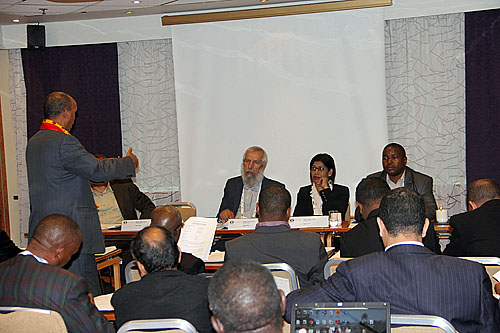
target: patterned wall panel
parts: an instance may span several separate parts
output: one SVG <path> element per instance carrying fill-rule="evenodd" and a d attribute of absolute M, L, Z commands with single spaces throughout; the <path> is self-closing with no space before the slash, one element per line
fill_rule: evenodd
<path fill-rule="evenodd" d="M 128 147 L 132 147 L 135 153 L 139 157 L 140 165 L 136 180 L 136 184 L 144 191 L 150 193 L 152 197 L 157 199 L 156 205 L 167 201 L 176 201 L 180 199 L 180 183 L 179 158 L 177 131 L 177 121 L 174 82 L 174 75 L 171 39 L 143 41 L 118 43 L 119 73 L 122 131 L 124 154 Z"/>
<path fill-rule="evenodd" d="M 407 150 L 409 166 L 434 178 L 434 190 L 437 203 L 450 210 L 449 214 L 461 212 L 465 210 L 465 186 L 466 182 L 465 157 L 465 101 L 464 14 L 452 14 L 385 21 L 386 54 L 386 73 L 389 140 L 401 143 Z"/>

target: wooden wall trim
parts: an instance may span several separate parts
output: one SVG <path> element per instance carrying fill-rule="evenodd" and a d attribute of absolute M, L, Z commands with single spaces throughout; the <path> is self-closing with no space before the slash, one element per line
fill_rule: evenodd
<path fill-rule="evenodd" d="M 234 20 L 292 15 L 314 13 L 333 11 L 368 8 L 375 7 L 388 6 L 392 5 L 392 0 L 345 0 L 343 1 L 327 2 L 321 3 L 297 5 L 293 5 L 278 7 L 265 8 L 241 10 L 230 10 L 221 12 L 179 15 L 166 15 L 162 17 L 162 25 L 174 25 L 209 22 Z"/>
<path fill-rule="evenodd" d="M 9 210 L 9 200 L 7 184 L 6 164 L 5 157 L 4 135 L 3 132 L 2 109 L 1 104 L 1 96 L 0 99 L 0 203 L 1 207 L 0 218 L 0 229 L 4 230 L 10 236 Z"/>

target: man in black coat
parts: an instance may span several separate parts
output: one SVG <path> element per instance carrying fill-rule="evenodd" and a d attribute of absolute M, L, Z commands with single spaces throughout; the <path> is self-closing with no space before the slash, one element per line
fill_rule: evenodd
<path fill-rule="evenodd" d="M 341 257 L 358 257 L 370 253 L 384 250 L 384 245 L 379 235 L 379 228 L 377 224 L 377 219 L 379 216 L 379 206 L 383 196 L 391 191 L 386 182 L 379 178 L 373 177 L 363 178 L 356 188 L 356 199 L 361 214 L 364 220 L 351 230 L 340 237 L 340 253 Z M 423 239 L 423 244 L 432 251 L 438 254 L 441 254 L 439 243 L 434 230 L 432 222 L 430 224 L 427 234 Z"/>
<path fill-rule="evenodd" d="M 445 249 L 444 254 L 454 256 L 487 256 L 500 257 L 500 187 L 495 181 L 488 179 L 481 179 L 475 181 L 469 185 L 467 194 L 468 196 L 468 203 L 472 210 L 468 212 L 463 213 L 452 216 L 450 220 L 450 224 L 453 229 L 449 243 Z"/>
<path fill-rule="evenodd" d="M 207 292 L 209 280 L 198 276 L 188 275 L 175 269 L 181 255 L 174 237 L 169 231 L 162 227 L 151 226 L 142 230 L 135 236 L 131 246 L 132 252 L 138 263 L 138 268 L 141 276 L 141 280 L 130 283 L 117 290 L 112 297 L 111 302 L 115 310 L 117 328 L 129 320 L 150 319 L 177 318 L 187 320 L 200 332 L 212 332 Z"/>

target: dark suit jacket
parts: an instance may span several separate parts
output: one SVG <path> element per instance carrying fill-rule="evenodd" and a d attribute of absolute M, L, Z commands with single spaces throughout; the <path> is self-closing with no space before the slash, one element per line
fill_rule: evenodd
<path fill-rule="evenodd" d="M 389 302 L 392 314 L 423 314 L 440 316 L 446 319 L 460 332 L 499 332 L 500 328 L 498 302 L 492 295 L 491 282 L 483 266 L 474 262 L 441 255 L 436 255 L 424 247 L 413 245 L 398 245 L 385 252 L 377 252 L 341 263 L 334 274 L 320 285 L 290 293 L 287 298 L 287 308 L 286 319 L 290 321 L 290 309 L 295 302 Z"/>
<path fill-rule="evenodd" d="M 129 178 L 135 176 L 135 168 L 131 158 L 111 159 L 99 160 L 93 155 L 87 152 L 77 139 L 73 136 L 50 130 L 39 130 L 28 142 L 26 152 L 29 192 L 31 211 L 29 225 L 29 239 L 41 219 L 50 214 L 63 214 L 73 219 L 80 227 L 82 234 L 82 245 L 81 252 L 89 254 L 100 253 L 104 251 L 104 241 L 97 211 L 91 190 L 90 182 L 104 182 L 116 179 Z"/>
<path fill-rule="evenodd" d="M 377 218 L 379 215 L 379 209 L 377 208 L 369 213 L 367 220 L 361 222 L 351 230 L 341 235 L 340 240 L 340 253 L 341 257 L 357 257 L 374 252 L 384 251 L 385 247 L 379 235 L 379 230 L 377 222 Z M 426 236 L 423 240 L 424 245 L 432 251 L 438 254 L 441 253 L 439 242 L 434 229 L 434 225 L 431 221 Z"/>
<path fill-rule="evenodd" d="M 16 256 L 21 250 L 14 243 L 9 237 L 5 231 L 1 230 L 0 231 L 0 263 L 11 258 Z"/>
<path fill-rule="evenodd" d="M 210 314 L 208 303 L 207 291 L 209 280 L 198 276 L 187 275 L 181 272 L 173 270 L 166 270 L 152 273 L 145 275 L 141 280 L 127 284 L 115 292 L 111 300 L 111 302 L 115 310 L 117 328 L 130 320 L 172 318 L 180 318 L 189 321 L 200 332 L 210 332 L 212 329 L 210 321 Z"/>
<path fill-rule="evenodd" d="M 327 189 L 320 191 L 320 196 L 322 197 L 323 203 L 322 209 L 323 215 L 328 215 L 330 210 L 338 210 L 342 215 L 342 219 L 345 220 L 345 216 L 349 200 L 349 188 L 345 186 L 334 184 L 333 186 L 333 190 Z M 314 214 L 313 210 L 311 194 L 311 185 L 306 185 L 308 186 L 301 187 L 297 195 L 297 202 L 294 211 L 293 216 L 311 216 Z"/>
<path fill-rule="evenodd" d="M 150 200 L 148 196 L 141 192 L 135 184 L 129 179 L 122 180 L 116 180 L 109 182 L 114 194 L 118 205 L 124 219 L 129 220 L 133 220 L 137 219 L 136 210 L 141 212 L 140 219 L 150 219 L 152 211 L 155 209 L 154 203 Z"/>
<path fill-rule="evenodd" d="M 241 201 L 241 197 L 243 189 L 243 181 L 241 176 L 237 176 L 227 180 L 224 190 L 224 195 L 218 212 L 216 217 L 219 217 L 220 213 L 226 209 L 229 209 L 236 215 L 240 205 Z M 261 190 L 267 186 L 272 184 L 276 184 L 284 186 L 284 184 L 274 180 L 264 177 L 262 183 Z"/>
<path fill-rule="evenodd" d="M 248 259 L 256 261 L 260 263 L 287 263 L 294 269 L 302 287 L 308 287 L 323 280 L 323 269 L 327 259 L 327 254 L 323 244 L 320 239 L 319 235 L 310 232 L 293 229 L 283 226 L 277 226 L 259 227 L 254 231 L 243 236 L 237 238 L 226 243 L 225 261 L 232 259 Z"/>
<path fill-rule="evenodd" d="M 62 317 L 69 332 L 114 332 L 113 327 L 89 300 L 87 288 L 83 279 L 68 271 L 52 265 L 39 263 L 33 256 L 20 255 L 0 264 L 0 306 L 17 306 L 47 309 L 57 311 Z"/>
<path fill-rule="evenodd" d="M 500 199 L 495 199 L 486 202 L 480 207 L 472 211 L 459 214 L 452 216 L 450 220 L 450 224 L 453 229 L 449 243 L 443 254 L 455 256 L 487 256 L 500 257 Z"/>
<path fill-rule="evenodd" d="M 405 185 L 405 188 L 409 188 L 413 190 L 419 194 L 424 200 L 426 212 L 426 217 L 431 220 L 435 220 L 435 212 L 437 208 L 436 202 L 433 193 L 433 181 L 432 177 L 427 176 L 412 169 L 408 167 L 405 167 L 405 177 L 404 181 Z M 387 173 L 385 171 L 381 171 L 367 176 L 368 177 L 378 177 L 386 182 L 386 177 Z"/>

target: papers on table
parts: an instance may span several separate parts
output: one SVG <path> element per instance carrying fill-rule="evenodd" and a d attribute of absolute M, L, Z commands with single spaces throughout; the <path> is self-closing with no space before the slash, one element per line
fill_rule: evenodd
<path fill-rule="evenodd" d="M 207 262 L 213 241 L 217 224 L 217 218 L 190 217 L 185 223 L 182 229 L 180 238 L 178 244 L 182 252 L 189 253 Z"/>
<path fill-rule="evenodd" d="M 108 246 L 110 247 L 105 247 L 105 252 L 103 253 L 96 254 L 96 256 L 102 256 L 110 253 L 116 250 L 117 249 L 116 246 Z"/>
<path fill-rule="evenodd" d="M 224 260 L 225 252 L 221 251 L 214 251 L 216 252 L 211 252 L 207 260 L 204 261 L 207 262 L 216 263 L 219 262 L 224 262 Z"/>
<path fill-rule="evenodd" d="M 111 304 L 111 298 L 113 295 L 113 293 L 109 294 L 106 294 L 95 297 L 94 296 L 94 301 L 95 305 L 99 311 L 114 311 L 114 309 L 112 305 Z"/>

